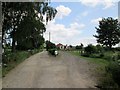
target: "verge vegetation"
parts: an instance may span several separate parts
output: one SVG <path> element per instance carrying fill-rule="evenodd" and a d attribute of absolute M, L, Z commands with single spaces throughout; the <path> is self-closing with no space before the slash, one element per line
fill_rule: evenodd
<path fill-rule="evenodd" d="M 4 77 L 8 72 L 19 64 L 32 55 L 42 51 L 42 49 L 36 49 L 32 50 L 24 51 L 20 51 L 12 52 L 12 54 L 9 50 L 5 50 L 7 51 L 3 54 L 2 60 L 3 58 L 3 60 L 2 64 L 3 62 L 2 67 L 2 76 Z"/>

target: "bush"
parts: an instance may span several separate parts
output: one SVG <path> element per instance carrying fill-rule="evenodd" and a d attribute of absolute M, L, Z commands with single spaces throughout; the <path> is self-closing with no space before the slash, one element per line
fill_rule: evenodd
<path fill-rule="evenodd" d="M 120 51 L 120 47 L 118 47 L 114 49 L 118 50 L 116 51 Z"/>
<path fill-rule="evenodd" d="M 104 76 L 106 77 L 101 78 L 100 81 L 99 81 L 97 86 L 95 86 L 101 88 L 101 90 L 109 90 L 110 88 L 118 88 L 118 86 L 112 78 L 111 74 L 109 73 Z M 115 90 L 117 89 L 113 89 Z"/>
<path fill-rule="evenodd" d="M 97 50 L 96 47 L 91 44 L 90 44 L 84 48 L 84 54 L 81 55 L 84 56 L 88 57 L 92 54 L 96 53 Z"/>
<path fill-rule="evenodd" d="M 120 63 L 116 61 L 114 61 L 110 62 L 111 63 L 107 66 L 106 70 L 108 70 L 106 71 L 112 74 L 112 77 L 116 83 L 120 86 L 120 64 L 119 66 Z"/>
<path fill-rule="evenodd" d="M 114 52 L 108 51 L 110 52 L 105 52 L 104 55 L 103 59 L 105 59 L 111 61 L 115 61 L 120 59 L 120 53 L 118 52 Z"/>
<path fill-rule="evenodd" d="M 91 44 L 88 45 L 88 46 L 84 48 L 86 53 L 90 54 L 95 53 L 96 53 L 97 50 L 96 47 Z"/>
<path fill-rule="evenodd" d="M 110 61 L 113 60 L 113 56 L 111 55 L 104 55 L 104 57 L 103 58 Z"/>
<path fill-rule="evenodd" d="M 105 69 L 106 71 L 105 75 L 104 73 L 105 76 L 101 78 L 100 79 L 97 87 L 100 87 L 101 89 L 102 90 L 108 90 L 110 88 L 114 88 L 114 90 L 118 90 L 117 89 L 118 88 L 120 88 L 120 81 L 119 83 L 120 79 L 120 66 L 118 62 L 117 61 L 115 62 L 116 61 L 111 61 L 108 65 L 108 67 L 107 65 Z M 116 89 L 115 89 L 115 88 L 116 88 Z"/>
<path fill-rule="evenodd" d="M 98 45 L 100 44 L 96 45 L 96 52 L 99 53 L 103 53 L 104 52 L 104 48 L 100 45 Z"/>
<path fill-rule="evenodd" d="M 82 53 L 81 56 L 88 57 L 91 55 L 87 53 Z"/>
<path fill-rule="evenodd" d="M 104 56 L 104 54 L 102 53 L 100 53 L 100 58 L 103 58 Z"/>
<path fill-rule="evenodd" d="M 100 54 L 91 54 L 90 57 L 93 58 L 100 58 Z"/>

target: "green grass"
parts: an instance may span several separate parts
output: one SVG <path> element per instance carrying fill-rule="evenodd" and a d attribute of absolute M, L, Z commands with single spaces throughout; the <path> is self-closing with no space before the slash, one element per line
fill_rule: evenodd
<path fill-rule="evenodd" d="M 0 67 L 0 79 L 2 76 L 2 67 Z"/>
<path fill-rule="evenodd" d="M 87 60 L 93 63 L 103 66 L 107 66 L 109 63 L 107 60 L 99 58 L 93 58 L 81 56 L 79 52 L 77 51 L 70 51 L 71 54 L 78 56 L 81 58 L 84 58 L 82 59 Z"/>
<path fill-rule="evenodd" d="M 110 87 L 114 88 L 118 88 L 119 86 L 118 85 L 114 80 L 112 76 L 112 74 L 107 71 L 108 66 L 112 68 L 112 69 L 116 69 L 115 70 L 112 71 L 118 71 L 119 73 L 119 69 L 118 68 L 117 70 L 115 65 L 115 67 L 113 66 L 109 66 L 111 61 L 115 62 L 111 59 L 114 59 L 111 57 L 119 55 L 120 52 L 116 51 L 115 52 L 111 51 L 108 51 L 104 52 L 104 57 L 98 58 L 87 57 L 81 56 L 79 52 L 77 51 L 70 51 L 71 54 L 79 57 L 83 59 L 84 60 L 86 60 L 98 66 L 96 68 L 95 67 L 93 73 L 94 73 L 99 76 L 95 77 L 98 79 L 97 86 L 99 86 L 103 88 L 110 88 Z M 116 73 L 115 75 L 117 76 Z"/>
<path fill-rule="evenodd" d="M 2 75 L 3 77 L 12 69 L 22 62 L 29 57 L 34 54 L 42 51 L 43 50 L 38 50 L 36 49 L 31 52 L 33 53 L 26 51 L 18 51 L 14 53 L 8 52 L 7 51 L 7 55 L 8 55 L 6 60 L 9 60 L 6 67 L 4 66 L 2 69 Z"/>
<path fill-rule="evenodd" d="M 70 51 L 71 54 L 79 57 L 83 59 L 81 60 L 87 60 L 87 61 L 95 66 L 93 72 L 94 73 L 97 75 L 100 75 L 101 77 L 105 75 L 106 73 L 106 67 L 108 66 L 109 62 L 109 61 L 104 59 L 98 58 L 93 58 L 81 56 L 79 52 L 77 51 Z"/>

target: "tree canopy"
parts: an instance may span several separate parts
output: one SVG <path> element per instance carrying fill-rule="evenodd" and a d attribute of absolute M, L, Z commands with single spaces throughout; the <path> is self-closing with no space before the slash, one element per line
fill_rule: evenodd
<path fill-rule="evenodd" d="M 120 29 L 119 24 L 117 19 L 113 19 L 112 17 L 107 17 L 109 18 L 104 18 L 100 21 L 99 22 L 99 27 L 97 28 L 96 26 L 97 31 L 96 31 L 98 35 L 95 35 L 93 36 L 97 38 L 97 42 L 103 45 L 104 46 L 105 46 L 111 49 L 112 47 L 113 46 L 119 43 L 120 41 Z"/>
<path fill-rule="evenodd" d="M 12 38 L 12 49 L 14 52 L 16 45 L 25 45 L 26 40 L 30 40 L 35 48 L 36 47 L 42 42 L 39 40 L 43 40 L 42 34 L 46 31 L 45 25 L 43 23 L 43 17 L 46 13 L 46 21 L 52 20 L 55 16 L 57 12 L 57 10 L 50 6 L 49 5 L 47 1 L 42 1 L 44 2 L 2 2 L 2 17 L 3 17 L 2 21 L 3 25 L 2 32 L 2 40 L 3 42 L 6 38 L 5 35 L 7 34 L 9 35 L 10 33 L 10 38 Z"/>

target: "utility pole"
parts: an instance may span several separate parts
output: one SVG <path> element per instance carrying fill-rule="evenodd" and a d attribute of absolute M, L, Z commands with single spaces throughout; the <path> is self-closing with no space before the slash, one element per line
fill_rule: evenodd
<path fill-rule="evenodd" d="M 50 41 L 50 31 L 49 33 L 49 43 Z"/>

